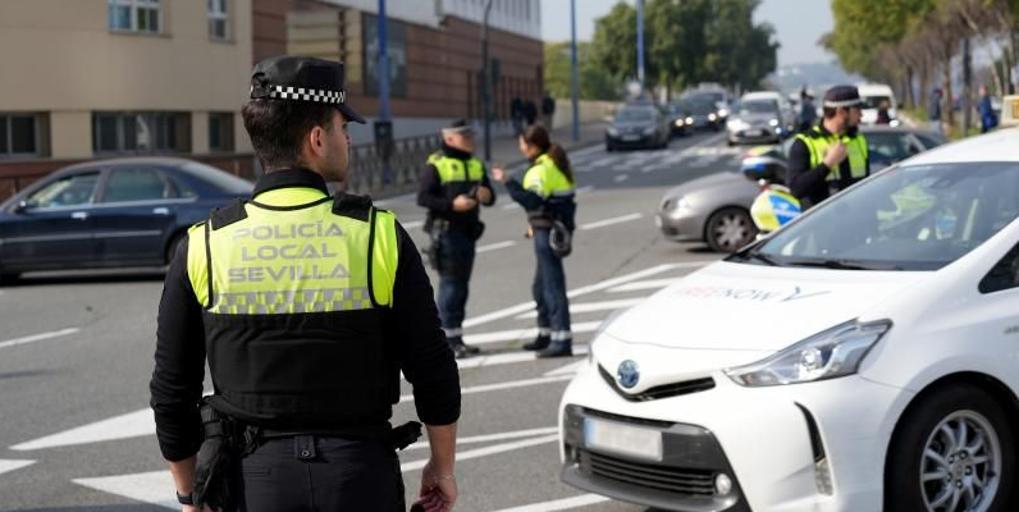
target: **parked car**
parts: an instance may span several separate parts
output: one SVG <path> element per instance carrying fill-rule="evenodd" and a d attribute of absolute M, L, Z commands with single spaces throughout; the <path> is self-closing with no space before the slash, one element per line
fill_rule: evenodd
<path fill-rule="evenodd" d="M 783 107 L 784 102 L 778 94 L 764 93 L 751 93 L 744 96 L 736 106 L 726 125 L 727 131 L 727 141 L 730 146 L 747 143 L 761 144 L 766 143 L 777 143 L 792 132 L 791 119 L 788 114 L 787 109 Z"/>
<path fill-rule="evenodd" d="M 619 149 L 646 148 L 663 148 L 667 146 L 671 138 L 671 131 L 668 116 L 656 106 L 649 103 L 627 104 L 619 111 L 606 131 L 605 137 L 606 151 L 612 151 Z"/>
<path fill-rule="evenodd" d="M 730 113 L 731 107 L 731 101 L 728 92 L 721 88 L 706 88 L 692 91 L 684 96 L 693 100 L 705 100 L 714 105 L 714 112 L 720 125 L 724 125 Z"/>
<path fill-rule="evenodd" d="M 24 272 L 42 270 L 164 265 L 168 263 L 177 242 L 183 239 L 189 226 L 207 217 L 212 209 L 226 204 L 236 198 L 250 196 L 253 183 L 204 164 L 182 158 L 126 158 L 82 163 L 57 171 L 38 181 L 0 205 L 0 277 L 9 281 Z"/>
<path fill-rule="evenodd" d="M 882 84 L 862 84 L 857 87 L 864 104 L 863 106 L 861 122 L 864 124 L 875 124 L 877 120 L 878 110 L 882 103 L 887 103 L 889 116 L 891 120 L 897 120 L 897 105 L 894 93 L 890 86 Z"/>
<path fill-rule="evenodd" d="M 697 95 L 687 96 L 680 100 L 680 104 L 686 115 L 685 121 L 688 127 L 697 130 L 707 130 L 718 131 L 723 124 L 722 120 L 719 116 L 717 103 L 708 96 L 702 95 Z"/>
<path fill-rule="evenodd" d="M 655 222 L 666 238 L 675 241 L 705 241 L 715 252 L 732 252 L 752 242 L 758 234 L 750 216 L 749 209 L 759 191 L 757 179 L 762 178 L 784 183 L 788 152 L 794 140 L 790 139 L 779 145 L 753 148 L 744 155 L 742 168 L 752 170 L 750 180 L 744 172 L 722 172 L 690 181 L 668 191 L 660 203 Z M 875 171 L 947 142 L 940 134 L 915 129 L 868 126 L 860 128 L 867 139 L 871 162 L 871 169 Z"/>
<path fill-rule="evenodd" d="M 951 144 L 898 164 L 832 197 L 753 245 L 673 283 L 641 303 L 606 320 L 561 399 L 559 413 L 562 480 L 579 489 L 657 509 L 684 511 L 1016 511 L 1019 474 L 1019 318 L 1019 160 L 1013 131 L 1005 130 Z"/>

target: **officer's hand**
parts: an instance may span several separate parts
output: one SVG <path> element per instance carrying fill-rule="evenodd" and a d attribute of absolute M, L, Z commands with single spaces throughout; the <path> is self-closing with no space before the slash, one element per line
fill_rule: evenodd
<path fill-rule="evenodd" d="M 200 509 L 195 506 L 183 506 L 182 512 L 218 512 L 218 509 L 214 510 L 207 505 L 205 505 Z"/>
<path fill-rule="evenodd" d="M 430 461 L 423 469 L 422 476 L 422 482 L 417 503 L 421 505 L 425 512 L 448 512 L 453 508 L 458 496 L 458 491 L 455 479 L 451 473 L 444 474 L 434 468 Z"/>
<path fill-rule="evenodd" d="M 478 201 L 462 193 L 454 198 L 452 207 L 455 212 L 467 212 L 477 207 Z"/>
<path fill-rule="evenodd" d="M 504 169 L 500 167 L 494 167 L 492 170 L 492 179 L 497 182 L 504 183 L 507 179 L 507 175 Z"/>
<path fill-rule="evenodd" d="M 829 169 L 834 169 L 840 165 L 845 159 L 847 155 L 847 147 L 841 142 L 837 142 L 828 148 L 824 157 L 823 162 Z"/>
<path fill-rule="evenodd" d="M 491 202 L 492 198 L 492 191 L 487 187 L 483 186 L 479 186 L 476 195 L 479 202 L 483 204 L 487 204 Z"/>

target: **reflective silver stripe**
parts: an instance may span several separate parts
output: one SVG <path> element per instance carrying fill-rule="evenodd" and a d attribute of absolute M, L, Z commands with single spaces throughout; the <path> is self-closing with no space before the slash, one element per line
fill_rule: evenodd
<path fill-rule="evenodd" d="M 454 338 L 463 336 L 463 328 L 442 328 L 447 338 Z"/>
<path fill-rule="evenodd" d="M 367 287 L 356 288 L 314 289 L 255 292 L 222 292 L 215 295 L 216 302 L 210 311 L 219 314 L 282 314 L 320 312 L 332 312 L 371 309 L 373 306 Z"/>
<path fill-rule="evenodd" d="M 122 231 L 100 232 L 95 233 L 95 238 L 121 238 L 132 237 L 155 236 L 160 236 L 163 232 L 159 230 L 147 230 L 145 231 Z"/>
<path fill-rule="evenodd" d="M 551 332 L 550 337 L 552 341 L 564 341 L 572 339 L 572 335 L 571 331 L 555 331 Z"/>
<path fill-rule="evenodd" d="M 548 336 L 552 333 L 550 328 L 543 327 L 539 327 L 538 330 L 538 335 L 541 336 Z"/>

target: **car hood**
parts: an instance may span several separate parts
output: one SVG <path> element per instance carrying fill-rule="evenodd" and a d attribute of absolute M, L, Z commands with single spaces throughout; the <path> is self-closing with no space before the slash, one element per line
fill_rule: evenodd
<path fill-rule="evenodd" d="M 767 123 L 774 119 L 779 119 L 779 113 L 749 113 L 739 115 L 737 119 L 749 124 L 754 124 Z"/>
<path fill-rule="evenodd" d="M 719 369 L 757 361 L 812 335 L 846 321 L 866 315 L 883 301 L 906 291 L 931 275 L 926 272 L 891 272 L 834 270 L 810 268 L 795 268 L 719 262 L 676 282 L 616 317 L 604 327 L 594 346 L 595 359 L 613 376 L 620 363 L 628 359 L 635 361 L 641 369 L 641 388 L 674 381 L 678 378 L 705 376 Z"/>
<path fill-rule="evenodd" d="M 655 126 L 653 122 L 647 121 L 642 121 L 638 122 L 616 122 L 611 125 L 611 128 L 622 131 L 628 130 L 639 129 L 643 129 L 650 128 Z"/>

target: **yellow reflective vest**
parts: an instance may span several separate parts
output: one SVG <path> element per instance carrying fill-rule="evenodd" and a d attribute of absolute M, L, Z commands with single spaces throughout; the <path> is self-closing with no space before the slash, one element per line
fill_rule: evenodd
<path fill-rule="evenodd" d="M 867 177 L 868 147 L 865 137 L 858 133 L 854 136 L 842 135 L 840 136 L 822 131 L 819 127 L 815 126 L 805 133 L 797 134 L 796 139 L 803 141 L 810 153 L 810 168 L 814 168 L 821 164 L 829 147 L 840 140 L 847 148 L 847 159 L 849 163 L 850 174 L 847 178 L 854 181 Z M 841 168 L 834 168 L 827 176 L 827 182 L 838 182 L 843 181 Z"/>

